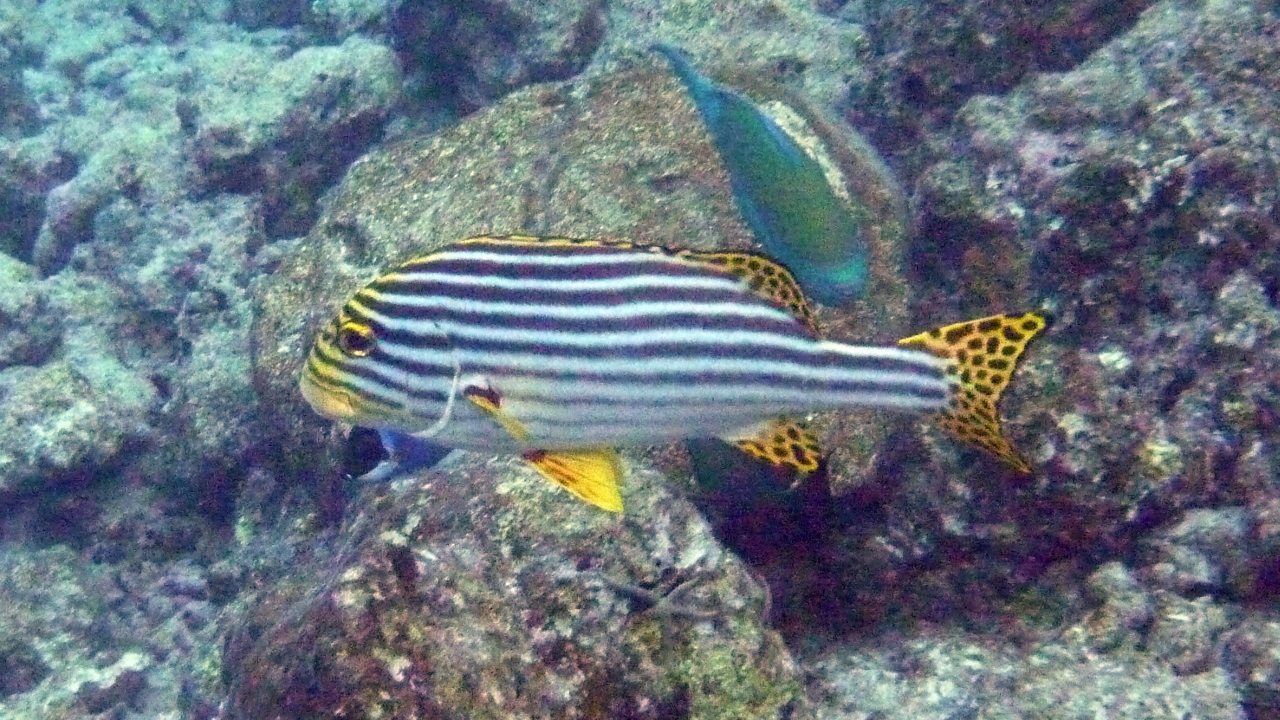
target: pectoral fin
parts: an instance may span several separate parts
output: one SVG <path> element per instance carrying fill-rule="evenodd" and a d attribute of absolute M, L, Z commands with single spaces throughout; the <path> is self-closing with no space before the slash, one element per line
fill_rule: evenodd
<path fill-rule="evenodd" d="M 751 456 L 771 464 L 789 466 L 804 474 L 811 473 L 818 469 L 821 458 L 821 448 L 816 436 L 796 420 L 784 417 L 776 419 L 748 429 L 737 435 L 723 438 Z"/>
<path fill-rule="evenodd" d="M 622 471 L 618 455 L 611 448 L 580 451 L 528 451 L 521 457 L 550 480 L 584 501 L 608 511 L 618 513 L 624 510 L 619 488 Z"/>
<path fill-rule="evenodd" d="M 620 462 L 615 452 L 609 448 L 577 451 L 550 451 L 534 450 L 523 453 L 522 458 L 547 478 L 586 502 L 612 512 L 622 513 L 623 506 L 619 488 L 622 473 Z M 500 393 L 482 383 L 472 383 L 465 387 L 462 394 L 468 401 L 488 414 L 517 441 L 527 443 L 531 436 L 521 422 L 502 409 Z"/>
<path fill-rule="evenodd" d="M 948 361 L 947 373 L 954 381 L 950 406 L 939 415 L 939 425 L 958 438 L 983 448 L 1018 472 L 1031 473 L 1031 467 L 1003 435 L 997 406 L 1030 340 L 1045 328 L 1047 320 L 1039 314 L 1030 312 L 1020 315 L 997 315 L 942 327 L 900 340 L 899 345 L 919 347 Z"/>
<path fill-rule="evenodd" d="M 473 384 L 465 387 L 462 393 L 463 397 L 479 408 L 487 413 L 515 439 L 523 443 L 529 441 L 529 433 L 522 423 L 501 408 L 501 397 L 498 392 L 489 387 Z"/>

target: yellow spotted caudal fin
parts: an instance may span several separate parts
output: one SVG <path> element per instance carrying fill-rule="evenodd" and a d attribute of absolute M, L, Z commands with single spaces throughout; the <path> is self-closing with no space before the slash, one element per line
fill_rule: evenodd
<path fill-rule="evenodd" d="M 821 457 L 820 445 L 815 435 L 809 430 L 793 419 L 782 417 L 751 428 L 736 436 L 723 439 L 732 443 L 740 450 L 758 459 L 776 465 L 785 465 L 805 474 L 811 473 L 818 468 Z"/>
<path fill-rule="evenodd" d="M 748 253 L 703 252 L 683 249 L 675 254 L 679 257 L 722 269 L 746 282 L 750 290 L 792 314 L 810 330 L 816 334 L 818 330 L 814 312 L 791 273 L 783 266 L 767 258 Z"/>
<path fill-rule="evenodd" d="M 1017 452 L 1003 435 L 997 406 L 1029 341 L 1044 329 L 1046 322 L 1042 315 L 1030 312 L 1020 315 L 998 315 L 946 326 L 900 340 L 899 345 L 921 348 L 948 361 L 947 373 L 955 380 L 950 406 L 940 414 L 939 424 L 956 437 L 983 448 L 1017 471 L 1030 474 L 1031 467 Z"/>
<path fill-rule="evenodd" d="M 620 513 L 624 510 L 619 488 L 622 473 L 620 461 L 616 453 L 608 449 L 579 451 L 528 451 L 521 457 L 546 477 L 582 500 L 610 512 Z"/>

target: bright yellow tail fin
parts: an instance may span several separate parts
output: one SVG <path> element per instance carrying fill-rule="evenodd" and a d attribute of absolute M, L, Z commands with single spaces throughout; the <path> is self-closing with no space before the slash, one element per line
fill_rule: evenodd
<path fill-rule="evenodd" d="M 1029 341 L 1044 329 L 1047 321 L 1041 314 L 1030 312 L 1020 315 L 998 315 L 946 326 L 900 340 L 899 345 L 921 348 L 948 361 L 947 373 L 955 380 L 950 406 L 940 414 L 939 424 L 958 438 L 983 448 L 1017 471 L 1030 474 L 1032 468 L 1003 436 L 997 407 L 1000 397 L 1007 386 Z"/>

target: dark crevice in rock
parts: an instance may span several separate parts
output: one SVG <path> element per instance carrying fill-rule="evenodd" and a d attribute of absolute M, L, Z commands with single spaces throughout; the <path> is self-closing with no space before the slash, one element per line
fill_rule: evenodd
<path fill-rule="evenodd" d="M 1066 2 L 1060 0 L 1019 3 L 996 0 L 975 3 L 948 0 L 919 6 L 885 2 L 864 4 L 859 13 L 845 13 L 866 27 L 874 55 L 869 80 L 850 97 L 845 115 L 909 176 L 929 158 L 920 158 L 922 140 L 946 127 L 955 113 L 969 98 L 981 94 L 1004 94 L 1035 73 L 1067 71 L 1080 63 L 1092 52 L 1131 27 L 1153 0 Z"/>
<path fill-rule="evenodd" d="M 394 43 L 407 78 L 410 105 L 454 116 L 464 116 L 519 88 L 533 83 L 565 80 L 582 71 L 602 42 L 606 31 L 602 2 L 589 3 L 575 21 L 559 27 L 541 27 L 538 18 L 528 17 L 499 2 L 476 0 L 458 3 L 404 3 L 390 22 Z"/>

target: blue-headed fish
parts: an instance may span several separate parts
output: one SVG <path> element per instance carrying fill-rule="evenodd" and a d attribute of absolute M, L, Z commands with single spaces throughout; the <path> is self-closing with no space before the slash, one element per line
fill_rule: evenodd
<path fill-rule="evenodd" d="M 589 503 L 621 512 L 620 465 L 612 447 L 651 444 L 696 437 L 719 437 L 768 462 L 807 472 L 817 468 L 821 452 L 814 435 L 790 418 L 803 412 L 864 406 L 941 415 L 943 426 L 1025 472 L 1028 466 L 1001 435 L 996 405 L 1028 340 L 1045 325 L 1038 314 L 990 317 L 907 338 L 900 347 L 851 345 L 822 339 L 804 295 L 785 266 L 752 254 L 671 250 L 622 242 L 485 235 L 465 240 L 396 266 L 355 293 L 317 335 L 300 378 L 302 395 L 321 416 L 382 430 L 385 438 L 409 437 L 452 448 L 517 453 L 546 476 Z"/>
<path fill-rule="evenodd" d="M 747 97 L 698 73 L 680 49 L 658 43 L 653 49 L 664 56 L 689 92 L 725 165 L 735 202 L 751 230 L 770 255 L 784 262 L 810 297 L 824 304 L 841 305 L 860 296 L 867 282 L 870 251 L 866 234 L 873 221 L 871 210 L 844 191 L 837 193 L 827 169 L 778 123 Z"/>

